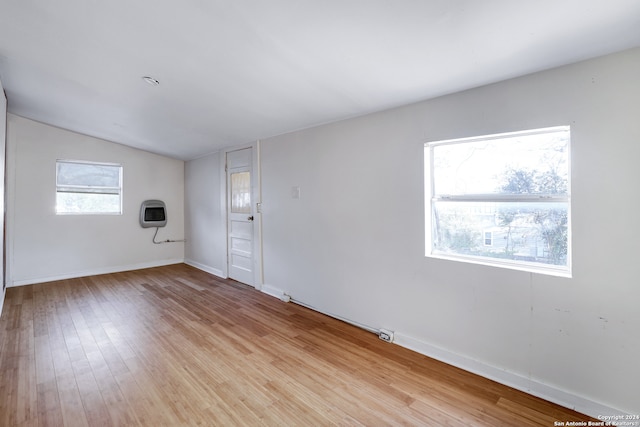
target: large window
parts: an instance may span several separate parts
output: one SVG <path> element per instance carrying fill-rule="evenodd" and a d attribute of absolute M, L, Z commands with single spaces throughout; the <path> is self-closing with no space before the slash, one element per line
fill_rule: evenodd
<path fill-rule="evenodd" d="M 56 214 L 122 214 L 121 198 L 122 194 L 122 166 L 117 164 L 96 163 L 62 160 L 58 160 L 56 164 Z"/>
<path fill-rule="evenodd" d="M 425 143 L 426 256 L 436 257 L 570 277 L 571 272 L 570 221 L 570 130 L 568 126 L 512 133 Z"/>

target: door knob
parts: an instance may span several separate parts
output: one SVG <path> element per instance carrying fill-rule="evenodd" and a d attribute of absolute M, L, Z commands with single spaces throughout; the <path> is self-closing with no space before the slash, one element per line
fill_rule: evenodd
<path fill-rule="evenodd" d="M 254 216 L 250 216 L 246 219 L 249 221 L 253 221 L 254 220 Z"/>

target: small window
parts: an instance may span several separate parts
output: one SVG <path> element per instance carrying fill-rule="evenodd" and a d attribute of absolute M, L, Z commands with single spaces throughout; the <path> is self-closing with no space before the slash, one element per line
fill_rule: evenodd
<path fill-rule="evenodd" d="M 434 142 L 425 144 L 426 256 L 442 258 L 570 277 L 570 158 L 569 153 L 570 127 L 556 127 L 529 131 Z"/>
<path fill-rule="evenodd" d="M 56 165 L 56 214 L 122 214 L 122 166 L 117 164 L 83 162 L 79 161 L 57 160 Z"/>
<path fill-rule="evenodd" d="M 231 213 L 251 213 L 251 203 L 250 198 L 251 194 L 250 183 L 250 172 L 244 171 L 246 172 L 241 172 L 231 173 Z"/>
<path fill-rule="evenodd" d="M 492 246 L 493 244 L 493 233 L 490 231 L 485 231 L 484 234 L 484 246 Z"/>

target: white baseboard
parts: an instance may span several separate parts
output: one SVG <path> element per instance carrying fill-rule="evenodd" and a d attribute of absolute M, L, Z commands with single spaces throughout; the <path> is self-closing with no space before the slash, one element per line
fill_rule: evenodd
<path fill-rule="evenodd" d="M 8 283 L 8 287 L 14 287 L 69 279 L 83 277 L 127 271 L 156 267 L 175 264 L 183 263 L 185 259 L 171 259 L 167 260 L 155 261 L 128 265 L 107 267 L 87 270 L 78 271 L 66 274 L 52 276 L 33 278 L 18 280 L 14 280 Z"/>
<path fill-rule="evenodd" d="M 503 369 L 457 354 L 395 331 L 393 343 L 429 357 L 527 393 L 596 418 L 602 415 L 628 415 L 624 412 L 591 400 Z M 225 278 L 222 271 L 191 260 L 174 259 L 133 265 L 112 267 L 83 271 L 62 275 L 13 281 L 8 287 L 21 286 L 87 276 L 127 271 L 180 263 L 184 263 L 219 277 Z M 284 301 L 288 301 L 288 295 L 282 290 L 274 286 L 265 284 L 260 290 L 264 293 Z M 4 304 L 4 291 L 0 300 L 0 315 Z"/>
<path fill-rule="evenodd" d="M 605 415 L 627 415 L 626 413 L 591 400 L 528 378 L 449 351 L 408 336 L 396 331 L 394 335 L 394 343 L 401 346 L 442 362 L 489 379 L 510 387 L 595 418 Z"/>
<path fill-rule="evenodd" d="M 540 398 L 598 419 L 598 416 L 629 415 L 622 411 L 599 403 L 589 399 L 528 378 L 449 351 L 427 343 L 394 330 L 394 339 L 393 343 L 431 358 L 456 367 Z M 289 296 L 282 290 L 274 286 L 265 284 L 262 288 L 262 292 L 282 300 L 288 300 Z M 320 311 L 311 306 L 304 305 L 309 308 L 340 320 L 359 326 L 359 324 L 332 314 Z M 367 330 L 368 327 L 360 326 Z"/>
<path fill-rule="evenodd" d="M 2 292 L 2 297 L 0 299 L 0 317 L 2 314 L 2 312 L 5 298 L 6 294 L 6 287 Z"/>
<path fill-rule="evenodd" d="M 260 290 L 264 293 L 284 301 L 288 301 L 288 297 L 283 290 L 267 284 L 263 284 Z"/>
<path fill-rule="evenodd" d="M 227 277 L 222 270 L 208 266 L 204 264 L 188 259 L 184 259 L 184 263 L 193 267 L 211 274 L 221 278 L 227 278 Z"/>

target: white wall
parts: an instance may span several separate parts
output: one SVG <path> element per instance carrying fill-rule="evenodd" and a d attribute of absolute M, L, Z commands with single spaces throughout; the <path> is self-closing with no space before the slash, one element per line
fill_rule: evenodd
<path fill-rule="evenodd" d="M 399 343 L 436 356 L 596 416 L 613 409 L 639 414 L 638 385 L 640 381 L 640 264 L 638 257 L 640 199 L 638 195 L 640 147 L 640 49 L 625 52 L 400 108 L 264 140 L 262 150 L 264 283 L 320 310 L 376 328 L 394 329 Z M 424 252 L 423 143 L 429 141 L 546 127 L 571 124 L 572 138 L 573 279 L 569 279 L 426 258 Z M 291 198 L 292 186 L 301 186 L 301 199 Z"/>
<path fill-rule="evenodd" d="M 10 286 L 40 282 L 63 278 L 182 262 L 184 258 L 184 243 L 152 244 L 154 228 L 142 229 L 139 224 L 139 211 L 141 202 L 147 199 L 160 199 L 166 201 L 168 224 L 159 231 L 157 240 L 182 239 L 184 232 L 184 162 L 53 127 L 9 114 L 7 143 L 8 251 L 7 267 Z M 55 215 L 56 186 L 55 179 L 56 159 L 65 159 L 120 163 L 123 167 L 123 215 Z"/>
<path fill-rule="evenodd" d="M 0 315 L 2 312 L 6 288 L 5 275 L 3 259 L 5 253 L 4 242 L 4 231 L 5 209 L 4 203 L 5 197 L 5 184 L 4 173 L 5 169 L 6 135 L 7 102 L 1 80 L 0 83 L 0 283 L 1 292 L 0 297 Z"/>
<path fill-rule="evenodd" d="M 187 241 L 185 252 L 185 262 L 216 275 L 226 277 L 226 228 L 223 217 L 221 182 L 221 153 L 215 153 L 207 156 L 190 161 L 185 164 L 185 230 Z"/>

